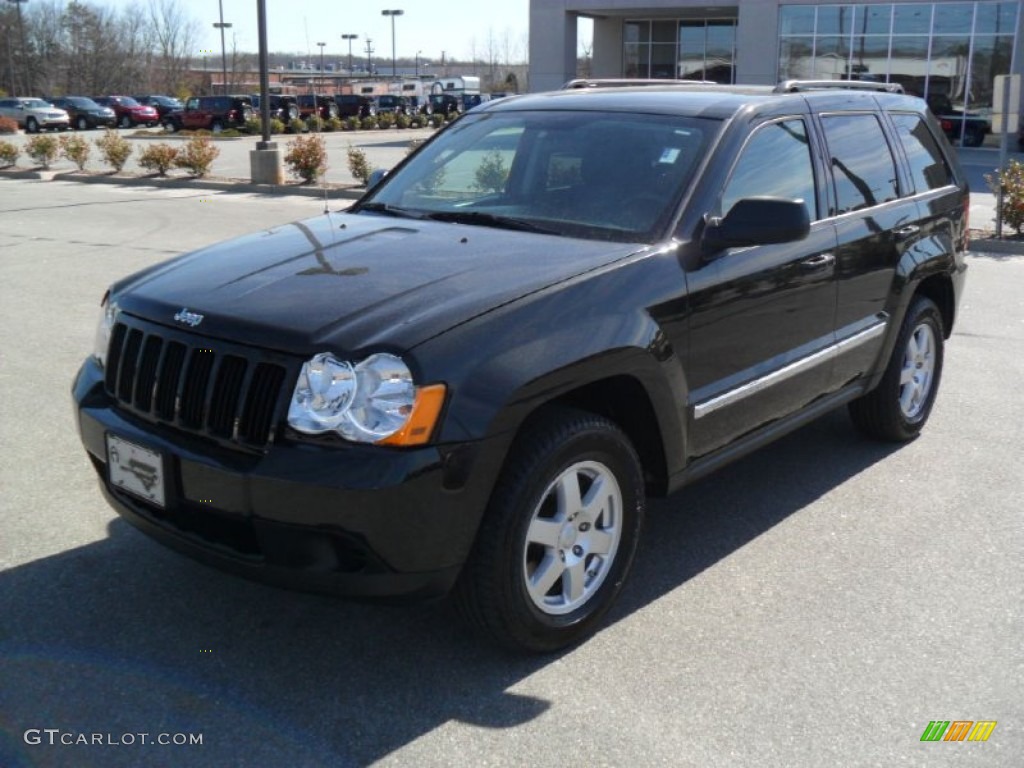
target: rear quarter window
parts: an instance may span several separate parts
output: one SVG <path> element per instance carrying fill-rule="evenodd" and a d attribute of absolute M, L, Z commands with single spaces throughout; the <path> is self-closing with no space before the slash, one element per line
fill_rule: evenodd
<path fill-rule="evenodd" d="M 911 177 L 917 193 L 940 188 L 954 183 L 952 173 L 940 148 L 926 121 L 916 114 L 906 113 L 893 113 L 891 117 L 897 129 L 898 136 L 910 166 Z"/>

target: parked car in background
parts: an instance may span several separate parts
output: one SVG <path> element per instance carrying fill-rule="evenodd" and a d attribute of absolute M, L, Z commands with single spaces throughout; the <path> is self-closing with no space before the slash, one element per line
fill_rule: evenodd
<path fill-rule="evenodd" d="M 441 94 L 430 94 L 426 103 L 426 112 L 429 114 L 440 114 L 447 115 L 451 113 L 457 113 L 462 111 L 461 102 L 457 97 L 451 94 L 443 93 Z"/>
<path fill-rule="evenodd" d="M 376 115 L 376 105 L 373 99 L 369 96 L 357 94 L 341 94 L 334 97 L 335 103 L 337 104 L 339 117 L 358 117 L 363 118 Z"/>
<path fill-rule="evenodd" d="M 929 108 L 936 117 L 950 142 L 954 144 L 961 144 L 966 147 L 977 147 L 982 145 L 986 134 L 990 132 L 989 122 L 981 115 L 967 111 L 955 109 L 949 97 L 943 94 L 929 94 L 926 99 Z"/>
<path fill-rule="evenodd" d="M 183 109 L 183 104 L 179 99 L 163 95 L 150 95 L 146 96 L 138 96 L 132 97 L 140 104 L 153 107 L 157 112 L 160 119 L 171 112 Z"/>
<path fill-rule="evenodd" d="M 202 96 L 189 98 L 182 110 L 172 112 L 165 115 L 162 122 L 165 128 L 170 131 L 187 130 L 209 130 L 216 133 L 226 129 L 244 127 L 247 121 L 255 116 L 251 99 L 247 96 Z"/>
<path fill-rule="evenodd" d="M 296 97 L 301 119 L 307 119 L 318 114 L 321 119 L 325 120 L 337 117 L 339 116 L 338 106 L 333 98 L 325 95 L 307 94 L 301 94 Z"/>
<path fill-rule="evenodd" d="M 116 127 L 118 118 L 112 109 L 98 104 L 88 97 L 76 96 L 64 96 L 48 99 L 54 106 L 67 112 L 71 127 L 80 130 L 92 129 L 100 127 Z"/>
<path fill-rule="evenodd" d="M 7 117 L 16 121 L 19 128 L 23 129 L 28 133 L 35 133 L 41 130 L 51 129 L 56 130 L 67 130 L 70 126 L 68 113 L 39 98 L 31 98 L 18 97 L 0 99 L 0 116 Z"/>
<path fill-rule="evenodd" d="M 117 124 L 123 128 L 129 128 L 135 126 L 153 126 L 158 125 L 160 121 L 159 114 L 155 108 L 138 103 L 134 98 L 128 96 L 110 95 L 112 96 L 93 97 L 93 101 L 102 106 L 108 107 L 114 111 L 117 118 Z"/>
<path fill-rule="evenodd" d="M 388 94 L 376 96 L 375 98 L 377 114 L 387 113 L 408 115 L 412 113 L 413 109 L 407 97 L 403 96 Z"/>
<path fill-rule="evenodd" d="M 287 125 L 292 119 L 298 119 L 301 113 L 295 96 L 289 95 L 269 94 L 269 104 L 270 118 L 279 120 Z M 251 94 L 249 98 L 256 117 L 261 115 L 261 99 L 259 94 Z"/>

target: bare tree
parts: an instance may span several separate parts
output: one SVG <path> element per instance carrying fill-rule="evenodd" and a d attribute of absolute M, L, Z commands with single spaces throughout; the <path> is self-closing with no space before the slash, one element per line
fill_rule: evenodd
<path fill-rule="evenodd" d="M 150 0 L 149 13 L 155 52 L 157 57 L 155 70 L 151 84 L 153 89 L 162 93 L 177 95 L 187 88 L 187 83 L 191 57 L 198 34 L 198 26 L 196 21 L 185 14 L 176 0 Z"/>

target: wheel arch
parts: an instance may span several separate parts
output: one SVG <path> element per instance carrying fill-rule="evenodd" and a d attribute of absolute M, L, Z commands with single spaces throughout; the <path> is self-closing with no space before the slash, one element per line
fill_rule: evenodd
<path fill-rule="evenodd" d="M 915 288 L 914 296 L 923 296 L 931 300 L 938 308 L 942 318 L 944 338 L 950 338 L 955 320 L 956 301 L 952 279 L 946 274 L 933 274 L 922 280 Z"/>

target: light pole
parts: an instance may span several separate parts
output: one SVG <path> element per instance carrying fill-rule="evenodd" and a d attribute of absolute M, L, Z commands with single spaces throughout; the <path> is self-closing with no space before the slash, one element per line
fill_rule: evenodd
<path fill-rule="evenodd" d="M 223 91 L 224 95 L 228 95 L 227 69 L 226 60 L 226 50 L 224 30 L 232 27 L 232 23 L 225 23 L 223 19 L 223 0 L 218 0 L 219 6 L 219 23 L 214 23 L 213 27 L 220 30 L 222 53 L 222 63 Z"/>
<path fill-rule="evenodd" d="M 374 52 L 372 45 L 372 39 L 367 37 L 366 42 L 367 66 L 367 73 L 371 75 L 373 74 L 372 65 L 372 55 Z"/>
<path fill-rule="evenodd" d="M 392 75 L 394 79 L 396 76 L 396 59 L 395 36 L 395 17 L 403 15 L 404 11 L 400 9 L 392 9 L 388 10 L 382 10 L 382 15 L 391 17 L 392 45 Z"/>
<path fill-rule="evenodd" d="M 419 77 L 419 58 L 422 51 L 417 51 L 415 55 L 415 75 L 418 80 Z"/>
<path fill-rule="evenodd" d="M 324 88 L 324 47 L 326 46 L 326 42 L 317 42 L 316 45 L 318 45 L 320 49 L 320 90 L 322 91 Z"/>
<path fill-rule="evenodd" d="M 357 34 L 342 34 L 341 39 L 348 41 L 348 66 L 349 74 L 352 74 L 353 61 L 352 58 L 352 41 L 359 38 Z"/>

